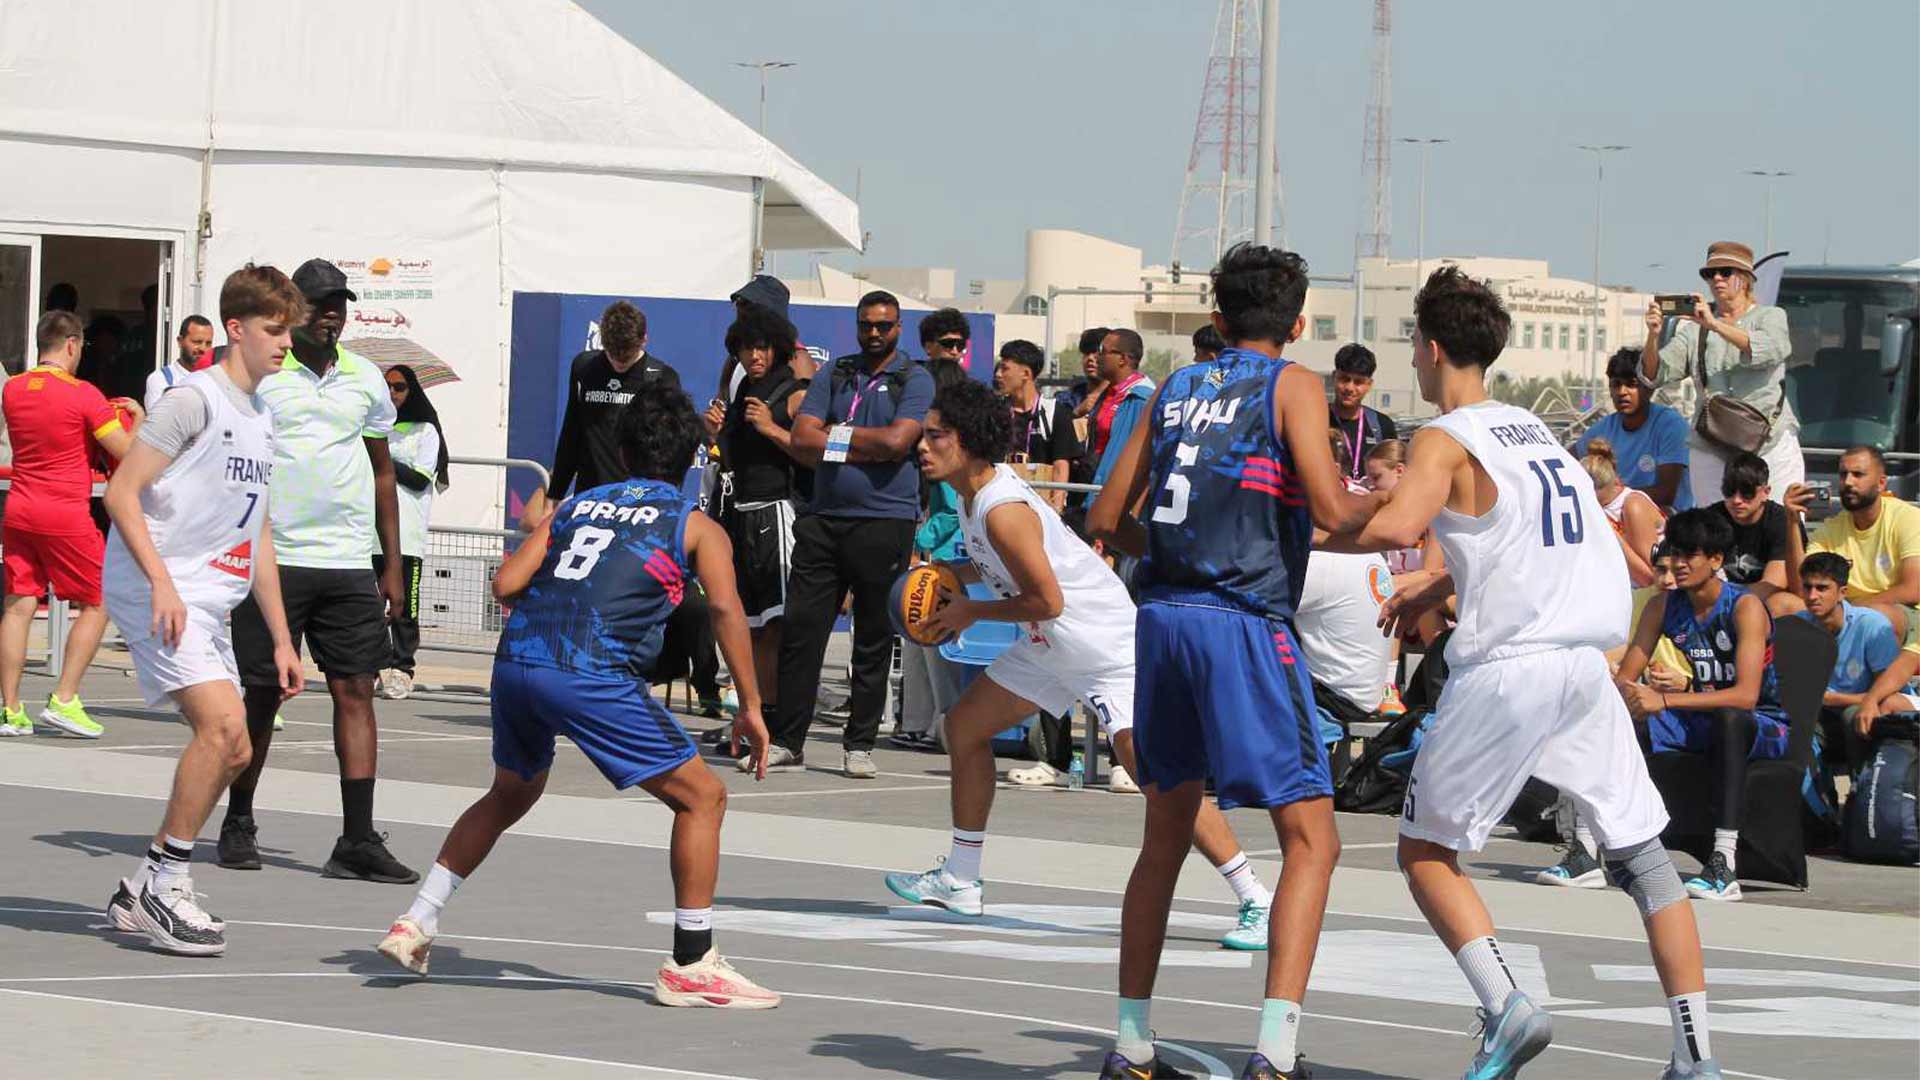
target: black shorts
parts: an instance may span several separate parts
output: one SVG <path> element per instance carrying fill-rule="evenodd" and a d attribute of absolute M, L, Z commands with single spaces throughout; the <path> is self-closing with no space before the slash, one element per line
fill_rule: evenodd
<path fill-rule="evenodd" d="M 297 651 L 304 641 L 322 672 L 330 678 L 375 675 L 393 663 L 393 645 L 385 614 L 385 604 L 372 569 L 338 569 L 280 566 L 279 579 L 290 636 Z M 251 593 L 232 611 L 233 650 L 243 686 L 278 686 L 270 633 Z"/>
<path fill-rule="evenodd" d="M 729 509 L 725 524 L 732 546 L 737 588 L 750 626 L 757 629 L 784 615 L 786 584 L 794 541 L 793 526 L 796 514 L 792 502 L 783 500 L 746 509 Z"/>

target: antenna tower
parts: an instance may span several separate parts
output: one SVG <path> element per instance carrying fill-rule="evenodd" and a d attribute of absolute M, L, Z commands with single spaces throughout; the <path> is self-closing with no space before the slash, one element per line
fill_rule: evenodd
<path fill-rule="evenodd" d="M 1390 206 L 1391 184 L 1391 14 L 1392 0 L 1374 0 L 1370 90 L 1365 120 L 1362 156 L 1363 186 L 1368 198 L 1367 217 L 1356 239 L 1356 258 L 1387 257 L 1390 253 L 1391 210 Z"/>
<path fill-rule="evenodd" d="M 1220 0 L 1208 64 L 1169 259 L 1179 260 L 1183 253 L 1203 255 L 1197 265 L 1209 267 L 1230 244 L 1251 238 L 1253 225 L 1260 71 L 1259 52 L 1259 0 Z M 1275 231 L 1277 242 L 1285 242 L 1284 213 L 1275 160 Z"/>

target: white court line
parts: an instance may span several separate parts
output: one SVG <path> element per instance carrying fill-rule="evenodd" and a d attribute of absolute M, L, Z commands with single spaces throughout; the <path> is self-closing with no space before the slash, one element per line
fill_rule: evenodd
<path fill-rule="evenodd" d="M 1706 950 L 1835 964 L 1888 967 L 1912 972 L 1917 966 L 1909 962 L 1857 959 L 1702 943 Z M 815 858 L 724 851 L 723 857 L 777 862 L 885 873 L 898 871 L 899 867 L 823 860 Z M 670 849 L 667 843 L 589 837 L 534 831 L 517 825 L 505 835 L 662 851 Z M 1502 934 L 1529 933 L 1645 946 L 1645 938 L 1515 925 L 1502 927 Z M 81 794 L 101 795 L 165 802 L 168 796 L 56 785 L 30 784 L 0 780 L 0 786 Z M 996 877 L 995 884 L 1123 896 L 1124 890 Z M 1386 921 L 1423 926 L 1429 925 L 1423 917 L 1356 912 L 1328 908 L 1325 914 L 1356 919 Z M 1237 908 L 1238 900 L 1176 895 L 1173 899 L 1188 903 Z M 450 828 L 449 824 L 381 815 L 384 822 L 441 830 Z M 338 819 L 335 811 L 285 809 L 267 806 L 271 812 Z"/>
<path fill-rule="evenodd" d="M 431 1046 L 496 1053 L 546 1060 L 613 1067 L 640 1072 L 702 1078 L 702 1080 L 753 1080 L 747 1077 L 650 1066 L 627 1062 L 605 1060 L 372 1031 L 135 1002 L 0 987 L 0 992 L 38 998 L 151 1010 L 180 1015 L 205 1017 L 346 1035 L 354 1035 Z"/>
<path fill-rule="evenodd" d="M 736 955 L 729 958 L 747 963 L 817 968 L 861 974 L 878 974 L 1017 987 L 1028 989 L 1111 997 L 1111 991 L 1087 987 L 919 970 L 896 969 L 789 959 Z M 126 975 L 0 978 L 0 990 L 17 983 L 98 982 L 265 977 L 272 978 L 299 977 L 302 973 L 183 973 Z M 442 934 L 434 940 L 444 940 L 593 950 L 668 956 L 669 950 L 632 946 L 463 934 Z M 1304 1017 L 1459 1038 L 1459 1030 L 1321 1012 L 1302 1012 Z M 360 934 L 371 937 L 385 932 L 376 929 L 301 923 L 228 919 L 228 925 Z M 883 1002 L 781 991 L 783 995 L 876 1004 L 891 1004 L 1080 1027 L 1062 1022 L 905 1002 Z M 1664 1060 L 1554 1042 L 1549 1049 L 1661 1065 Z M 1217 1009 L 1258 1012 L 1261 1007 L 1241 1003 L 1156 995 L 1154 1000 Z M 105 917 L 105 912 L 0 907 L 3 912 Z M 326 972 L 325 977 L 409 978 L 397 971 L 389 975 L 361 972 Z M 1725 1070 L 1726 1075 L 1762 1080 L 1781 1080 L 1761 1074 Z M 435 975 L 424 979 L 472 979 L 484 977 Z M 529 981 L 576 981 L 601 985 L 605 980 L 538 980 L 528 977 Z M 1184 1047 L 1180 1048 L 1199 1062 L 1204 1056 Z M 1079 1029 L 1113 1035 L 1111 1031 L 1083 1027 Z M 1180 1046 L 1162 1041 L 1161 1046 Z"/>
<path fill-rule="evenodd" d="M 473 736 L 455 736 L 423 735 L 416 737 L 388 738 L 383 732 L 379 741 L 381 746 L 411 743 L 429 743 L 464 740 Z M 140 751 L 182 750 L 188 744 L 182 743 L 134 745 L 103 744 L 100 748 L 105 751 L 131 752 Z M 272 744 L 272 749 L 334 747 L 333 739 L 299 740 L 276 739 Z"/>
<path fill-rule="evenodd" d="M 355 1034 L 468 1049 L 486 1050 L 555 1060 L 608 1065 L 644 1071 L 722 1080 L 743 1080 L 714 1074 L 669 1068 L 433 1040 L 358 1029 L 332 1027 L 171 1007 L 136 1005 L 140 1007 L 236 1020 L 248 1020 L 336 1033 Z M 1113 1030 L 1043 1017 L 1017 1015 L 953 1006 L 813 993 L 781 991 L 784 998 L 809 999 L 851 1004 L 925 1010 L 1049 1026 L 1113 1037 Z M 508 975 L 471 976 L 435 976 L 444 982 L 513 983 L 653 989 L 652 982 Z M 1175 1042 L 1158 1040 L 1159 1047 L 1185 1055 L 1208 1072 L 1207 1080 L 1232 1080 L 1233 1075 L 1222 1060 Z M 236 974 L 223 977 L 314 978 L 377 978 L 390 977 L 351 972 Z M 116 999 L 102 999 L 14 989 L 0 985 L 0 992 L 112 1005 L 127 1004 Z M 103 977 L 100 981 L 113 981 L 114 977 Z"/>
<path fill-rule="evenodd" d="M 896 785 L 873 787 L 849 787 L 828 789 L 793 791 L 769 791 L 729 792 L 728 801 L 751 798 L 798 798 L 870 793 L 927 790 L 945 791 L 949 786 L 945 783 L 932 784 Z"/>

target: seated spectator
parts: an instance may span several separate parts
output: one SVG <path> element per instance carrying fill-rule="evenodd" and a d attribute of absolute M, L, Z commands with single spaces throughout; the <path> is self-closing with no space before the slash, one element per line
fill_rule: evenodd
<path fill-rule="evenodd" d="M 1756 453 L 1735 454 L 1724 470 L 1721 487 L 1723 500 L 1707 508 L 1731 524 L 1734 539 L 1721 574 L 1727 581 L 1747 587 L 1768 604 L 1769 612 L 1779 618 L 1793 613 L 1802 607 L 1796 591 L 1788 588 L 1788 551 L 1789 515 L 1785 507 L 1771 499 L 1768 464 Z"/>
<path fill-rule="evenodd" d="M 1649 558 L 1658 540 L 1664 521 L 1659 509 L 1646 493 L 1625 483 L 1620 475 L 1614 449 L 1605 437 L 1593 437 L 1583 441 L 1581 464 L 1593 481 L 1597 497 L 1620 542 L 1627 561 L 1631 583 L 1637 588 L 1649 586 L 1655 578 Z"/>
<path fill-rule="evenodd" d="M 1920 650 L 1903 650 L 1890 621 L 1879 611 L 1849 603 L 1844 597 L 1852 568 L 1844 557 L 1828 552 L 1812 554 L 1801 564 L 1798 575 L 1807 609 L 1798 616 L 1814 622 L 1836 638 L 1838 651 L 1820 716 L 1825 759 L 1829 765 L 1843 762 L 1850 774 L 1866 759 L 1868 726 L 1853 723 L 1868 699 L 1876 703 L 1872 715 L 1912 711 L 1920 707 L 1903 689 L 1920 659 Z"/>
<path fill-rule="evenodd" d="M 1838 501 L 1844 511 L 1824 521 L 1806 544 L 1807 553 L 1831 552 L 1848 559 L 1851 570 L 1844 598 L 1856 605 L 1874 608 L 1889 619 L 1897 636 L 1910 646 L 1920 639 L 1920 617 L 1916 617 L 1916 605 L 1920 605 L 1920 509 L 1885 493 L 1886 467 L 1884 456 L 1877 448 L 1862 446 L 1849 449 L 1838 464 Z M 1787 509 L 1796 521 L 1803 518 L 1812 494 L 1803 484 L 1794 484 L 1786 494 Z M 1798 530 L 1789 530 L 1788 567 L 1797 571 L 1801 561 Z"/>
<path fill-rule="evenodd" d="M 1366 455 L 1365 470 L 1365 486 L 1368 491 L 1392 492 L 1406 473 L 1406 442 L 1396 439 L 1389 439 L 1375 445 Z M 1423 546 L 1383 553 L 1394 575 L 1401 575 L 1423 567 Z"/>
<path fill-rule="evenodd" d="M 1695 506 L 1688 476 L 1688 422 L 1675 409 L 1653 402 L 1651 388 L 1640 380 L 1641 351 L 1624 347 L 1613 354 L 1607 365 L 1609 392 L 1615 411 L 1594 424 L 1575 442 L 1572 451 L 1575 457 L 1584 457 L 1591 440 L 1603 439 L 1614 448 L 1616 468 L 1624 484 L 1647 494 L 1663 514 L 1691 508 Z"/>
<path fill-rule="evenodd" d="M 1685 883 L 1694 898 L 1737 902 L 1741 897 L 1736 871 L 1737 842 L 1744 818 L 1747 761 L 1777 758 L 1786 751 L 1789 724 L 1778 700 L 1776 675 L 1769 661 L 1773 628 L 1764 603 L 1742 586 L 1723 581 L 1718 575 L 1732 541 L 1728 524 L 1707 510 L 1677 513 L 1668 523 L 1667 542 L 1671 549 L 1677 588 L 1647 604 L 1616 676 L 1621 692 L 1636 723 L 1644 721 L 1651 752 L 1684 751 L 1708 756 L 1714 829 L 1713 851 L 1700 873 Z M 1683 651 L 1693 670 L 1690 691 L 1669 693 L 1638 682 L 1663 633 Z"/>
<path fill-rule="evenodd" d="M 1347 554 L 1315 549 L 1310 556 L 1294 623 L 1300 646 L 1313 677 L 1316 702 L 1339 723 L 1361 718 L 1380 709 L 1391 679 L 1395 641 L 1378 631 L 1379 608 L 1393 593 L 1392 576 L 1385 559 L 1377 554 Z M 1324 699 L 1329 693 L 1337 699 L 1330 709 Z"/>

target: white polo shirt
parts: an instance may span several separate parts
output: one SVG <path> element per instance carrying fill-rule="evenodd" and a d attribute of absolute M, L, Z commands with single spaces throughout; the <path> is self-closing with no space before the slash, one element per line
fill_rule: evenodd
<path fill-rule="evenodd" d="M 335 569 L 371 569 L 371 557 L 380 550 L 375 524 L 373 471 L 363 438 L 388 438 L 397 417 L 381 370 L 371 361 L 336 345 L 336 361 L 318 377 L 289 351 L 280 370 L 260 382 L 257 395 L 273 413 L 275 460 L 271 491 L 271 519 L 276 557 L 279 565 Z"/>

